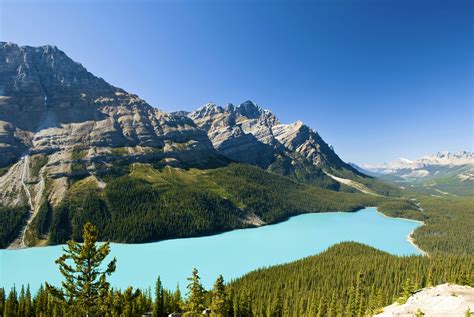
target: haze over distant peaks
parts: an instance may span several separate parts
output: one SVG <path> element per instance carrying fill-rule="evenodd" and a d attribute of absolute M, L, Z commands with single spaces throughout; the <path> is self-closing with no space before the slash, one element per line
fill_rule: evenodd
<path fill-rule="evenodd" d="M 411 160 L 400 158 L 389 163 L 379 164 L 364 164 L 361 166 L 350 164 L 363 173 L 376 177 L 400 187 L 405 188 L 416 188 L 420 191 L 434 195 L 441 195 L 470 196 L 474 195 L 474 154 L 468 151 L 450 152 L 446 151 L 424 156 L 416 160 Z"/>
<path fill-rule="evenodd" d="M 388 163 L 378 164 L 362 164 L 361 167 L 367 170 L 380 173 L 389 174 L 401 169 L 417 169 L 433 165 L 451 166 L 464 165 L 470 165 L 474 164 L 474 153 L 466 151 L 453 152 L 446 151 L 433 154 L 426 155 L 416 160 L 409 160 L 402 157 Z"/>

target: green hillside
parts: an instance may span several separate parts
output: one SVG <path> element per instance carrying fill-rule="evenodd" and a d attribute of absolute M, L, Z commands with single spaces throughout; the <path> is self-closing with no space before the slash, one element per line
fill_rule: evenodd
<path fill-rule="evenodd" d="M 89 221 L 96 225 L 101 233 L 101 238 L 119 242 L 138 243 L 173 238 L 206 235 L 228 230 L 266 223 L 273 223 L 284 220 L 291 216 L 303 213 L 334 211 L 354 211 L 368 205 L 376 205 L 387 198 L 356 193 L 331 191 L 307 184 L 297 183 L 289 178 L 265 171 L 257 167 L 241 164 L 231 164 L 225 167 L 207 170 L 175 168 L 171 167 L 155 168 L 150 164 L 135 164 L 119 167 L 108 176 L 103 174 L 103 179 L 107 181 L 106 188 L 100 189 L 96 178 L 92 176 L 72 182 L 64 200 L 57 206 L 52 207 L 48 204 L 44 204 L 33 221 L 33 225 L 29 233 L 29 243 L 33 245 L 45 243 L 55 244 L 65 242 L 68 238 L 80 239 L 80 232 L 84 224 Z"/>
<path fill-rule="evenodd" d="M 326 252 L 287 264 L 256 270 L 232 282 L 229 287 L 234 316 L 365 316 L 381 311 L 381 307 L 388 305 L 397 300 L 403 301 L 416 290 L 423 287 L 447 282 L 474 285 L 474 256 L 461 256 L 451 255 L 424 257 L 420 256 L 398 257 L 358 243 L 346 242 L 330 247 Z"/>

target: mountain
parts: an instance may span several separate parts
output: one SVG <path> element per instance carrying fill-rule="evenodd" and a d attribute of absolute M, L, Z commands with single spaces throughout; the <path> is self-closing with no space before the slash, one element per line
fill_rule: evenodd
<path fill-rule="evenodd" d="M 282 124 L 271 111 L 263 109 L 251 101 L 246 101 L 237 107 L 229 103 L 225 108 L 209 103 L 187 115 L 200 127 L 206 131 L 215 148 L 221 153 L 237 161 L 258 165 L 263 168 L 268 168 L 276 159 L 284 157 L 296 160 L 297 155 L 320 168 L 343 169 L 353 171 L 352 167 L 341 160 L 329 145 L 312 129 L 300 121 L 290 124 Z"/>
<path fill-rule="evenodd" d="M 439 152 L 435 154 L 425 156 L 419 159 L 412 161 L 404 158 L 400 158 L 388 163 L 380 164 L 363 164 L 361 168 L 374 172 L 384 174 L 393 174 L 400 170 L 420 170 L 425 167 L 434 165 L 447 166 L 474 165 L 474 154 L 467 151 L 461 151 L 456 153 L 446 152 Z M 421 173 L 421 174 L 426 176 L 429 174 Z"/>
<path fill-rule="evenodd" d="M 26 154 L 45 154 L 49 156 L 48 167 L 51 176 L 87 174 L 107 169 L 106 163 L 118 155 L 123 160 L 146 162 L 150 160 L 159 161 L 166 165 L 185 166 L 191 165 L 208 166 L 210 162 L 222 162 L 223 158 L 255 165 L 285 175 L 291 175 L 296 178 L 319 179 L 336 189 L 337 183 L 331 180 L 322 170 L 346 170 L 351 173 L 358 174 L 351 166 L 343 162 L 317 133 L 301 122 L 288 125 L 282 124 L 269 110 L 264 110 L 249 100 L 237 107 L 230 105 L 224 109 L 213 104 L 208 104 L 191 113 L 179 112 L 169 114 L 154 108 L 137 96 L 111 85 L 90 73 L 80 64 L 73 61 L 65 53 L 53 46 L 35 47 L 20 47 L 11 43 L 0 43 L 0 167 L 16 162 Z"/>
<path fill-rule="evenodd" d="M 274 114 L 251 101 L 247 101 L 238 106 L 229 105 L 224 108 L 210 103 L 192 112 L 167 113 L 153 107 L 142 99 L 95 76 L 54 46 L 32 47 L 0 42 L 0 224 L 0 246 L 16 247 L 63 242 L 71 237 L 80 238 L 80 231 L 85 221 L 93 221 L 103 233 L 102 238 L 125 242 L 143 242 L 175 237 L 201 235 L 242 227 L 280 221 L 294 214 L 326 210 L 352 210 L 373 199 L 360 193 L 389 194 L 392 189 L 359 172 L 342 160 L 317 132 L 299 121 L 292 124 L 282 124 Z"/>
<path fill-rule="evenodd" d="M 217 155 L 205 134 L 188 118 L 168 114 L 152 107 L 137 96 L 115 87 L 88 72 L 83 66 L 67 57 L 65 53 L 53 46 L 35 47 L 22 47 L 9 43 L 0 43 L 0 144 L 0 166 L 16 161 L 27 153 L 60 153 L 61 160 L 60 165 L 69 159 L 74 148 L 95 149 L 83 153 L 83 158 L 92 161 L 100 161 L 110 155 L 110 148 L 128 147 L 134 149 L 133 156 L 149 154 L 145 148 L 159 148 L 163 153 L 159 156 L 185 161 L 196 161 Z M 64 167 L 56 168 L 64 172 Z"/>
<path fill-rule="evenodd" d="M 247 101 L 237 106 L 230 104 L 224 107 L 209 103 L 186 115 L 201 128 L 206 131 L 215 149 L 224 156 L 234 161 L 256 165 L 262 168 L 305 182 L 317 183 L 324 187 L 337 189 L 340 185 L 330 177 L 331 173 L 349 175 L 349 178 L 366 177 L 340 159 L 333 149 L 322 139 L 318 133 L 300 121 L 290 124 L 282 124 L 272 112 L 264 109 L 251 101 Z"/>
<path fill-rule="evenodd" d="M 422 158 L 416 160 L 398 159 L 389 163 L 379 164 L 363 164 L 359 171 L 365 171 L 370 175 L 404 188 L 411 188 L 435 195 L 456 195 L 469 196 L 474 195 L 474 154 L 467 151 L 461 151 L 456 153 L 446 152 L 439 152 L 435 154 L 423 156 Z"/>

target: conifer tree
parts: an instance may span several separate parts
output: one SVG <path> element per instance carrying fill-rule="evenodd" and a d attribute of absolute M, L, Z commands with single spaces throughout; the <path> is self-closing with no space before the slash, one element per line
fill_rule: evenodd
<path fill-rule="evenodd" d="M 4 307 L 5 305 L 5 292 L 3 287 L 1 287 L 0 290 L 0 314 L 1 312 L 3 316 Z"/>
<path fill-rule="evenodd" d="M 198 269 L 194 268 L 192 273 L 192 277 L 188 278 L 189 283 L 187 287 L 188 289 L 187 313 L 191 316 L 197 316 L 201 314 L 204 308 L 204 288 L 200 282 L 200 278 L 198 274 Z"/>
<path fill-rule="evenodd" d="M 326 311 L 327 305 L 326 300 L 324 296 L 322 296 L 319 301 L 317 316 L 317 317 L 321 317 L 326 316 Z"/>
<path fill-rule="evenodd" d="M 161 280 L 159 276 L 158 277 L 155 286 L 155 299 L 153 305 L 153 316 L 156 317 L 160 317 L 165 316 L 164 303 L 164 292 Z"/>
<path fill-rule="evenodd" d="M 34 301 L 35 305 L 35 315 L 37 316 L 39 316 L 43 313 L 41 312 L 45 312 L 47 308 L 47 294 L 43 286 L 44 285 L 41 285 L 36 295 L 36 297 Z"/>
<path fill-rule="evenodd" d="M 426 287 L 430 287 L 433 286 L 432 277 L 432 272 L 430 268 L 430 272 L 429 270 L 428 275 L 426 279 Z"/>
<path fill-rule="evenodd" d="M 23 285 L 22 285 L 19 296 L 18 301 L 18 309 L 17 314 L 20 316 L 24 316 L 25 314 L 25 290 Z"/>
<path fill-rule="evenodd" d="M 179 285 L 179 282 L 176 287 L 176 289 L 172 297 L 173 301 L 172 308 L 172 312 L 179 312 L 181 311 L 182 303 L 182 297 Z"/>
<path fill-rule="evenodd" d="M 11 289 L 11 290 L 7 298 L 5 303 L 4 316 L 8 317 L 11 316 L 15 316 L 18 307 L 17 296 L 17 292 L 15 286 Z"/>
<path fill-rule="evenodd" d="M 225 287 L 224 282 L 222 275 L 219 275 L 214 284 L 214 287 L 212 291 L 211 306 L 211 312 L 217 316 L 225 316 L 227 313 L 227 299 Z"/>
<path fill-rule="evenodd" d="M 26 290 L 25 301 L 25 316 L 32 316 L 34 315 L 32 309 L 32 301 L 30 289 L 30 286 L 28 285 Z"/>
<path fill-rule="evenodd" d="M 65 279 L 62 283 L 62 288 L 57 288 L 46 283 L 48 290 L 55 299 L 65 303 L 74 308 L 74 311 L 85 315 L 94 314 L 108 310 L 103 305 L 108 294 L 110 286 L 106 278 L 116 270 L 116 260 L 115 258 L 109 262 L 105 270 L 101 270 L 102 263 L 110 252 L 110 246 L 108 242 L 97 246 L 98 231 L 96 227 L 89 223 L 84 226 L 82 244 L 71 240 L 67 242 L 67 248 L 63 249 L 65 253 L 61 257 L 56 260 L 61 273 Z"/>
<path fill-rule="evenodd" d="M 411 281 L 410 278 L 407 278 L 402 288 L 402 296 L 396 301 L 401 304 L 405 303 L 410 296 L 414 293 L 414 285 Z"/>

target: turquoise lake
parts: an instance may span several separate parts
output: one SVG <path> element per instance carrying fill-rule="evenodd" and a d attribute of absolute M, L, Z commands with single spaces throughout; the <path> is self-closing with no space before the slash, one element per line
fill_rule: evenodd
<path fill-rule="evenodd" d="M 354 241 L 363 243 L 396 255 L 420 254 L 420 251 L 407 241 L 407 235 L 421 224 L 413 221 L 385 217 L 371 207 L 352 213 L 337 212 L 299 215 L 281 223 L 257 228 L 236 230 L 213 236 L 194 238 L 177 239 L 145 244 L 111 244 L 111 254 L 117 258 L 117 270 L 109 280 L 114 287 L 124 288 L 130 285 L 142 288 L 153 287 L 157 276 L 160 275 L 164 285 L 169 288 L 175 288 L 178 282 L 183 290 L 194 266 L 198 269 L 205 287 L 210 288 L 218 274 L 222 274 L 225 280 L 230 280 L 260 267 L 284 263 L 319 253 L 336 243 L 344 241 Z M 32 248 L 20 250 L 0 250 L 0 286 L 10 289 L 14 285 L 30 284 L 32 291 L 36 291 L 44 281 L 59 285 L 62 278 L 54 262 L 62 253 L 62 245 L 52 247 Z"/>

